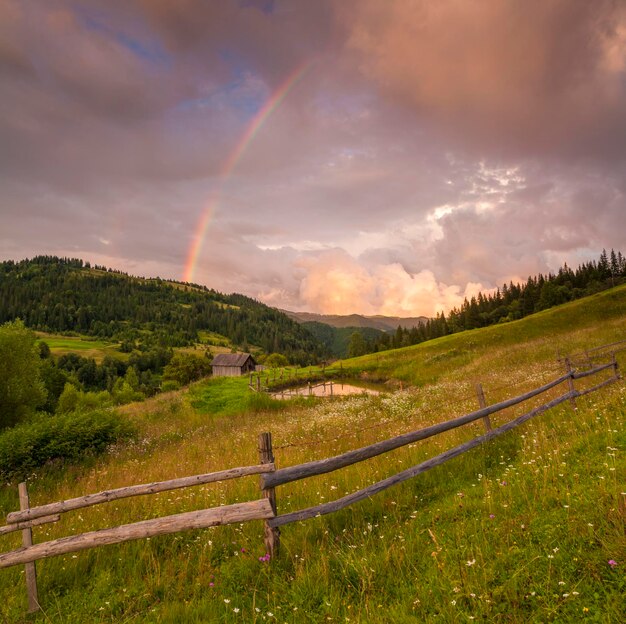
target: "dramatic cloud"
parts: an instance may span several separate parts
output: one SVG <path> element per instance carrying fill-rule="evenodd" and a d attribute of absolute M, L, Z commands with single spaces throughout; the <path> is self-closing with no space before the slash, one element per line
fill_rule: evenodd
<path fill-rule="evenodd" d="M 626 4 L 610 0 L 557 0 L 525 2 L 494 0 L 389 1 L 363 0 L 345 8 L 344 19 L 352 25 L 348 46 L 359 52 L 361 70 L 376 81 L 384 92 L 415 109 L 416 114 L 431 117 L 449 128 L 451 134 L 497 153 L 552 153 L 609 158 L 626 156 L 626 84 L 623 77 L 626 64 Z"/>
<path fill-rule="evenodd" d="M 4 259 L 45 253 L 78 256 L 136 273 L 181 279 L 197 234 L 203 231 L 192 279 L 226 292 L 242 292 L 279 307 L 338 313 L 428 315 L 459 305 L 465 296 L 534 274 L 597 257 L 603 247 L 626 250 L 626 4 L 609 0 L 531 0 L 523 3 L 504 0 L 387 0 L 226 0 L 222 2 L 143 0 L 114 3 L 103 0 L 0 0 L 0 250 Z M 280 86 L 306 67 L 284 92 Z"/>

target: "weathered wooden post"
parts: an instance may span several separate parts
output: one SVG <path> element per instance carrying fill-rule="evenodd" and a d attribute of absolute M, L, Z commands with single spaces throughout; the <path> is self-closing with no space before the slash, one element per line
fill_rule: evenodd
<path fill-rule="evenodd" d="M 308 381 L 308 395 L 311 396 L 312 394 L 312 388 L 311 383 L 312 382 Z"/>
<path fill-rule="evenodd" d="M 264 522 L 264 541 L 267 555 L 268 553 L 271 559 L 279 555 L 280 543 L 280 529 L 270 527 L 266 519 Z M 258 438 L 259 450 L 259 458 L 261 464 L 274 463 L 271 432 L 260 433 Z M 262 488 L 263 497 L 269 500 L 273 511 L 276 516 L 277 512 L 276 497 L 275 488 Z"/>
<path fill-rule="evenodd" d="M 620 379 L 621 377 L 619 370 L 619 365 L 617 361 L 615 352 L 613 352 L 612 357 L 612 361 L 615 379 Z"/>
<path fill-rule="evenodd" d="M 477 383 L 475 386 L 478 402 L 481 409 L 487 407 L 483 388 L 481 383 Z M 489 415 L 483 417 L 483 421 L 486 429 L 486 431 L 491 431 L 492 427 Z"/>
<path fill-rule="evenodd" d="M 25 575 L 28 603 L 28 613 L 34 613 L 40 609 L 38 598 L 36 571 L 35 562 L 30 562 L 25 564 Z M 28 491 L 26 482 L 21 482 L 18 487 L 20 506 L 20 511 L 24 511 L 30 508 Z M 29 547 L 33 545 L 32 532 L 32 528 L 29 527 L 22 530 L 22 542 L 24 547 Z"/>
<path fill-rule="evenodd" d="M 570 392 L 574 393 L 575 391 L 573 376 L 573 371 L 570 359 L 568 356 L 564 360 L 566 371 L 570 375 L 568 379 L 568 388 Z M 577 409 L 575 396 L 570 397 L 570 402 L 572 409 Z"/>
<path fill-rule="evenodd" d="M 259 374 L 257 377 L 257 392 L 260 392 L 261 384 L 261 379 Z"/>
<path fill-rule="evenodd" d="M 331 379 L 330 384 L 330 395 L 332 398 L 333 394 L 333 382 Z"/>

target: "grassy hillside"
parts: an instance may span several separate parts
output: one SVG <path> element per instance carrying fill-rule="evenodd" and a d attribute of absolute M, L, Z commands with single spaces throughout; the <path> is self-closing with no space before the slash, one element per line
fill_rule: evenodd
<path fill-rule="evenodd" d="M 446 336 L 415 346 L 369 355 L 342 362 L 344 368 L 386 377 L 393 377 L 418 386 L 435 382 L 443 376 L 457 378 L 460 383 L 466 383 L 472 378 L 485 380 L 493 376 L 502 377 L 503 373 L 525 376 L 524 368 L 548 362 L 556 363 L 557 357 L 589 348 L 595 345 L 626 339 L 626 286 L 622 286 L 538 313 L 521 320 Z"/>
<path fill-rule="evenodd" d="M 46 343 L 49 347 L 51 352 L 55 357 L 69 353 L 76 353 L 84 357 L 92 358 L 99 363 L 108 355 L 120 358 L 127 358 L 129 354 L 125 354 L 119 351 L 120 344 L 101 340 L 96 340 L 90 339 L 84 336 L 67 336 L 42 332 L 36 332 L 38 338 Z"/>
<path fill-rule="evenodd" d="M 57 356 L 74 353 L 86 358 L 92 358 L 99 364 L 107 355 L 120 359 L 128 360 L 128 353 L 120 352 L 120 343 L 91 339 L 86 336 L 71 336 L 41 332 L 36 332 L 37 337 L 49 346 L 52 355 Z M 184 347 L 175 347 L 172 351 L 194 354 L 203 353 L 207 351 L 214 355 L 220 353 L 230 353 L 236 346 L 225 337 L 213 332 L 198 332 L 199 343 Z"/>
<path fill-rule="evenodd" d="M 621 622 L 626 619 L 625 460 L 626 391 L 622 382 L 578 401 L 575 413 L 568 404 L 534 419 L 509 434 L 421 476 L 338 513 L 283 527 L 281 558 L 265 563 L 261 522 L 196 531 L 96 549 L 38 562 L 42 612 L 35 622 L 373 622 Z M 315 403 L 282 404 L 246 394 L 246 379 L 217 379 L 123 409 L 142 434 L 136 443 L 114 449 L 108 456 L 71 468 L 50 468 L 30 480 L 31 504 L 39 504 L 115 487 L 257 463 L 257 433 L 271 430 L 279 467 L 322 458 L 447 419 L 477 408 L 473 384 L 482 381 L 488 403 L 514 396 L 561 374 L 555 352 L 570 353 L 626 337 L 626 288 L 622 287 L 512 323 L 458 334 L 406 349 L 342 362 L 342 368 L 374 377 L 403 379 L 405 390 L 392 394 Z M 66 515 L 59 524 L 34 529 L 36 541 L 168 514 L 258 498 L 258 481 L 255 477 L 122 501 Z M 481 422 L 340 471 L 277 488 L 279 512 L 283 513 L 337 498 L 395 473 L 481 433 Z M 21 568 L 0 570 L 0 620 L 20 622 L 26 605 Z M 15 484 L 0 490 L 0 512 L 18 508 Z M 2 537 L 2 551 L 20 546 L 19 535 Z M 496 426 L 522 412 L 517 407 L 493 419 Z M 618 355 L 624 371 L 626 357 Z"/>

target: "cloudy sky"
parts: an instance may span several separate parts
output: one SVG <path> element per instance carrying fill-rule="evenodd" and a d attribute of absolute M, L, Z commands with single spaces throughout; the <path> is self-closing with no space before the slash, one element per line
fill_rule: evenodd
<path fill-rule="evenodd" d="M 39 254 L 71 255 L 140 275 L 187 279 L 226 292 L 241 292 L 278 307 L 327 313 L 427 315 L 458 305 L 466 295 L 593 258 L 605 247 L 626 252 L 626 2 L 619 0 L 18 0 L 0 0 L 0 259 L 19 259 Z"/>

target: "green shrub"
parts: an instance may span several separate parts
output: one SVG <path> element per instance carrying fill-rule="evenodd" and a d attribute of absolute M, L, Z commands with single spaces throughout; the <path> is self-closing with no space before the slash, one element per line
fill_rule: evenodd
<path fill-rule="evenodd" d="M 269 368 L 276 368 L 285 367 L 289 365 L 289 361 L 283 354 L 277 353 L 273 353 L 267 357 L 264 362 L 264 365 Z"/>
<path fill-rule="evenodd" d="M 206 357 L 199 357 L 191 354 L 181 353 L 176 353 L 164 369 L 163 376 L 163 381 L 175 381 L 182 386 L 210 375 L 212 370 L 210 359 Z"/>
<path fill-rule="evenodd" d="M 167 380 L 162 382 L 161 388 L 162 392 L 168 392 L 180 389 L 181 385 L 176 381 L 172 380 Z"/>
<path fill-rule="evenodd" d="M 34 470 L 54 461 L 76 462 L 86 454 L 97 454 L 103 452 L 110 444 L 134 436 L 134 427 L 117 413 L 108 411 L 95 411 L 87 413 L 74 413 L 52 416 L 43 416 L 0 433 L 0 478 L 4 481 L 19 478 L 23 478 Z"/>
<path fill-rule="evenodd" d="M 40 379 L 40 367 L 41 363 L 34 333 L 25 327 L 22 321 L 18 320 L 0 325 L 0 429 L 11 426 L 32 414 L 36 408 L 44 404 L 48 395 L 44 385 Z"/>

